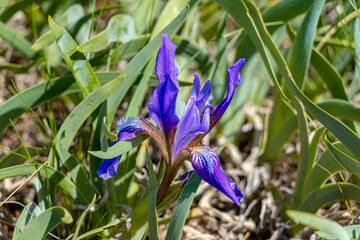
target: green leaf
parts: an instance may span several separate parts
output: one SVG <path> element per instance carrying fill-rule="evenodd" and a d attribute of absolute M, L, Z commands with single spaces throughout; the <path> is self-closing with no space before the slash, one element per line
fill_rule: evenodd
<path fill-rule="evenodd" d="M 49 209 L 49 205 L 45 194 L 46 188 L 43 187 L 43 185 L 39 179 L 39 178 L 36 177 L 32 179 L 31 183 L 34 184 L 36 192 L 37 192 L 37 197 L 40 209 L 42 210 L 40 211 L 45 211 L 48 207 Z"/>
<path fill-rule="evenodd" d="M 29 59 L 33 59 L 37 56 L 37 52 L 31 50 L 31 46 L 29 42 L 15 33 L 8 27 L 2 22 L 0 20 L 0 37 L 5 41 L 6 41 L 12 46 L 25 56 L 25 57 Z"/>
<path fill-rule="evenodd" d="M 11 152 L 0 160 L 0 169 L 3 168 L 9 167 L 22 164 L 23 163 L 28 159 L 27 152 L 32 157 L 37 155 L 39 154 L 43 154 L 49 152 L 49 149 L 45 148 L 44 149 L 36 147 L 30 147 L 28 146 L 26 147 L 27 151 L 26 151 L 24 146 L 22 146 Z"/>
<path fill-rule="evenodd" d="M 341 166 L 349 172 L 354 173 L 358 176 L 360 177 L 360 163 L 352 157 L 334 146 L 333 144 L 329 142 L 326 136 L 325 137 L 325 144 L 327 148 L 335 159 L 336 159 Z"/>
<path fill-rule="evenodd" d="M 345 226 L 343 227 L 347 232 L 349 236 L 353 239 L 360 239 L 360 225 L 353 225 L 349 226 Z M 329 240 L 333 240 L 336 238 L 334 238 L 326 232 L 322 231 L 317 231 L 316 234 L 322 238 Z"/>
<path fill-rule="evenodd" d="M 65 208 L 61 207 L 52 207 L 43 212 L 26 226 L 19 236 L 19 237 L 13 240 L 23 240 L 21 239 L 28 240 L 30 235 L 32 240 L 40 240 L 46 237 L 49 232 L 58 225 L 62 223 L 70 224 L 73 220 L 70 214 Z"/>
<path fill-rule="evenodd" d="M 157 216 L 156 205 L 157 199 L 156 201 L 157 186 L 156 188 L 157 183 L 156 178 L 153 167 L 152 162 L 148 153 L 147 154 L 148 171 L 149 177 L 149 193 L 147 211 L 148 215 L 149 231 L 149 238 L 154 240 L 159 239 L 158 228 L 158 223 Z"/>
<path fill-rule="evenodd" d="M 352 120 L 360 122 L 360 108 L 344 100 L 338 99 L 327 99 L 316 103 L 318 106 L 333 116 L 336 117 L 343 119 Z"/>
<path fill-rule="evenodd" d="M 95 194 L 91 202 L 84 212 L 82 213 L 80 218 L 79 219 L 77 223 L 76 229 L 74 235 L 72 239 L 74 240 L 78 239 L 78 235 L 80 231 L 80 229 L 86 215 L 90 209 L 94 204 L 96 199 L 96 194 Z"/>
<path fill-rule="evenodd" d="M 28 203 L 21 213 L 17 221 L 15 226 L 13 235 L 13 239 L 18 239 L 20 235 L 28 223 L 32 221 L 35 218 L 40 215 L 42 211 L 39 206 L 35 203 L 33 202 L 29 202 L 31 203 Z"/>
<path fill-rule="evenodd" d="M 107 228 L 114 227 L 124 221 L 125 220 L 116 219 L 114 220 L 113 220 L 106 225 L 98 228 L 93 229 L 79 236 L 77 239 L 78 240 L 86 238 L 88 238 L 93 235 L 100 233 L 107 229 Z"/>
<path fill-rule="evenodd" d="M 357 185 L 346 183 L 335 183 L 333 184 L 327 184 L 321 187 L 314 190 L 303 199 L 301 203 L 297 208 L 297 210 L 305 211 L 315 213 L 319 209 L 328 205 L 335 202 L 344 201 L 348 201 L 352 200 L 360 203 L 360 189 Z"/>
<path fill-rule="evenodd" d="M 66 192 L 77 202 L 80 204 L 87 204 L 85 198 L 74 183 L 67 177 L 64 174 L 49 166 L 44 166 L 39 170 L 38 175 L 45 177 L 58 185 Z M 0 169 L 0 181 L 4 179 L 19 176 L 29 175 L 32 174 L 39 169 L 39 166 L 34 164 L 24 164 L 26 165 L 21 165 Z"/>
<path fill-rule="evenodd" d="M 331 220 L 321 217 L 317 216 L 317 215 L 305 212 L 293 210 L 289 210 L 286 212 L 288 216 L 298 221 L 302 224 L 306 226 L 310 227 L 314 229 L 320 230 L 325 233 L 339 240 L 351 240 L 346 230 L 339 224 Z"/>
<path fill-rule="evenodd" d="M 78 51 L 84 53 L 96 52 L 104 50 L 108 47 L 110 43 L 117 42 L 127 42 L 135 38 L 136 35 L 135 30 L 134 22 L 131 16 L 123 14 L 117 14 L 110 18 L 109 22 L 106 28 L 100 33 L 90 39 L 78 47 Z"/>
<path fill-rule="evenodd" d="M 85 56 L 77 51 L 78 46 L 67 31 L 59 24 L 56 22 L 49 16 L 49 22 L 50 28 L 56 40 L 59 49 L 64 59 L 70 68 L 70 69 L 79 85 L 83 93 L 87 96 L 96 89 L 100 87 L 100 83 L 88 61 L 86 60 Z"/>
<path fill-rule="evenodd" d="M 261 20 L 256 21 L 257 25 L 252 25 L 252 28 L 256 27 L 255 28 L 260 35 L 255 34 L 250 37 L 255 41 L 258 42 L 258 38 L 262 39 L 274 58 L 274 60 L 277 64 L 279 68 L 280 72 L 284 78 L 287 86 L 292 96 L 296 96 L 302 103 L 308 112 L 312 115 L 318 120 L 341 141 L 354 155 L 358 159 L 360 159 L 360 148 L 358 147 L 360 144 L 360 138 L 355 133 L 342 123 L 324 111 L 307 98 L 297 86 L 293 80 L 289 71 L 289 69 L 279 51 L 276 47 L 271 38 L 269 34 L 266 30 L 264 25 L 259 23 L 263 22 L 262 21 L 260 15 L 255 11 L 252 12 Z M 234 6 L 228 5 L 230 0 L 226 0 L 228 1 L 224 1 L 225 9 L 230 12 L 239 23 L 242 24 L 241 20 L 243 20 L 240 16 L 241 11 L 234 11 Z M 262 51 L 264 51 L 263 47 L 255 45 Z M 254 31 L 253 29 L 249 29 L 245 29 L 249 31 Z M 265 58 L 264 61 L 268 61 Z M 245 12 L 247 11 L 245 8 Z"/>
<path fill-rule="evenodd" d="M 125 153 L 129 151 L 135 147 L 139 145 L 149 137 L 146 135 L 140 135 L 135 138 L 125 141 L 121 141 L 117 143 L 111 147 L 106 150 L 108 151 L 89 151 L 90 154 L 98 158 L 105 159 L 110 159 L 116 157 Z"/>
<path fill-rule="evenodd" d="M 84 10 L 81 4 L 75 4 L 70 6 L 70 7 L 67 11 L 62 14 L 58 21 L 60 25 L 65 27 L 72 28 L 84 15 Z M 34 43 L 31 47 L 32 50 L 37 51 L 41 50 L 42 49 L 50 44 L 55 40 L 53 35 L 50 30 L 40 36 Z"/>
<path fill-rule="evenodd" d="M 339 163 L 332 155 L 330 151 L 327 148 L 320 156 L 316 162 L 313 165 L 305 180 L 303 192 L 304 197 L 314 190 L 320 187 L 335 173 L 341 171 L 345 171 L 345 168 L 339 164 Z M 334 143 L 334 146 L 338 149 L 346 153 L 347 154 L 351 154 L 343 144 L 339 142 L 340 143 Z"/>
<path fill-rule="evenodd" d="M 290 52 L 288 64 L 295 82 L 300 89 L 303 89 L 304 85 L 304 78 L 307 72 L 310 60 L 314 38 L 322 8 L 326 0 L 315 0 L 306 15 L 295 38 L 293 45 Z"/>
<path fill-rule="evenodd" d="M 187 215 L 194 198 L 196 192 L 201 181 L 201 179 L 195 171 L 194 171 L 189 179 L 182 192 L 176 205 L 170 221 L 165 240 L 175 240 L 180 239 L 183 227 L 185 223 Z"/>

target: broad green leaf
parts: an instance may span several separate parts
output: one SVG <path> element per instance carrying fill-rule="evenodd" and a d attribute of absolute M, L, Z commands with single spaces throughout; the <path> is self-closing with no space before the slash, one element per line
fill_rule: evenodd
<path fill-rule="evenodd" d="M 26 153 L 24 146 L 21 146 L 1 159 L 0 160 L 0 169 L 12 166 L 19 165 L 25 162 L 28 158 L 27 153 L 28 151 L 31 157 L 35 156 L 38 154 L 43 154 L 49 152 L 49 149 L 45 148 L 44 149 L 35 147 L 30 147 L 28 146 L 26 147 L 27 151 Z"/>
<path fill-rule="evenodd" d="M 32 202 L 30 202 L 30 203 L 26 205 L 24 209 L 22 211 L 17 221 L 15 226 L 14 231 L 12 238 L 14 239 L 18 239 L 20 235 L 28 223 L 32 221 L 34 219 L 41 214 L 42 210 L 40 208 L 36 203 Z"/>
<path fill-rule="evenodd" d="M 49 166 L 44 166 L 39 170 L 38 174 L 46 178 L 60 186 L 63 190 L 69 194 L 72 198 L 80 204 L 87 204 L 85 197 L 81 193 L 75 184 L 67 177 L 64 174 Z M 26 165 L 21 165 L 0 169 L 0 181 L 4 179 L 19 176 L 29 175 L 33 174 L 36 170 L 40 168 L 40 166 L 33 164 L 24 164 Z"/>
<path fill-rule="evenodd" d="M 135 30 L 134 22 L 131 16 L 123 14 L 120 14 L 112 16 L 105 30 L 90 39 L 78 47 L 78 51 L 83 53 L 96 52 L 104 50 L 108 47 L 110 43 L 117 42 L 127 42 L 135 38 L 136 35 Z"/>
<path fill-rule="evenodd" d="M 140 135 L 130 140 L 125 141 L 121 141 L 117 143 L 111 147 L 106 150 L 108 151 L 89 151 L 90 154 L 96 157 L 103 159 L 110 159 L 116 157 L 125 153 L 129 151 L 133 148 L 137 146 L 147 139 L 149 137 L 146 135 Z"/>
<path fill-rule="evenodd" d="M 43 212 L 26 226 L 19 236 L 19 237 L 13 240 L 28 240 L 30 235 L 32 240 L 41 240 L 46 237 L 49 232 L 58 225 L 62 223 L 69 224 L 73 221 L 72 217 L 66 209 L 62 207 L 52 207 Z"/>
<path fill-rule="evenodd" d="M 87 96 L 92 92 L 100 87 L 100 83 L 95 74 L 95 73 L 83 54 L 76 51 L 78 46 L 67 31 L 60 25 L 56 22 L 49 16 L 49 22 L 50 28 L 56 40 L 59 49 L 65 61 L 68 65 L 83 93 Z"/>
<path fill-rule="evenodd" d="M 38 56 L 36 51 L 31 50 L 31 46 L 30 44 L 25 38 L 21 37 L 14 32 L 2 22 L 0 20 L 0 37 L 5 41 L 6 41 L 12 46 L 25 56 L 25 57 L 29 59 L 33 59 Z"/>
<path fill-rule="evenodd" d="M 92 201 L 91 202 L 86 210 L 82 213 L 80 218 L 79 219 L 77 223 L 76 229 L 72 239 L 75 240 L 77 240 L 78 239 L 78 235 L 80 231 L 80 229 L 84 220 L 86 215 L 90 209 L 94 204 L 96 199 L 96 194 L 95 194 Z"/>
<path fill-rule="evenodd" d="M 323 218 L 311 213 L 293 210 L 288 210 L 287 213 L 288 216 L 298 221 L 302 224 L 311 228 L 319 230 L 339 240 L 351 240 L 349 235 L 347 231 L 339 224 L 329 219 Z"/>
<path fill-rule="evenodd" d="M 345 226 L 343 227 L 347 232 L 349 236 L 353 239 L 360 239 L 360 225 L 352 225 L 348 226 Z M 317 231 L 316 234 L 322 238 L 329 240 L 335 240 L 335 238 L 327 233 L 328 232 L 321 231 Z"/>
<path fill-rule="evenodd" d="M 189 179 L 182 192 L 176 205 L 171 218 L 165 239 L 168 240 L 175 240 L 180 239 L 183 227 L 185 223 L 187 215 L 194 198 L 196 192 L 201 181 L 201 179 L 195 171 L 194 171 Z"/>
<path fill-rule="evenodd" d="M 159 239 L 157 214 L 156 207 L 157 198 L 156 200 L 157 192 L 157 186 L 156 188 L 157 183 L 156 178 L 153 167 L 153 164 L 148 153 L 147 152 L 147 157 L 149 180 L 149 193 L 147 210 L 148 214 L 149 234 L 149 238 L 154 240 Z"/>

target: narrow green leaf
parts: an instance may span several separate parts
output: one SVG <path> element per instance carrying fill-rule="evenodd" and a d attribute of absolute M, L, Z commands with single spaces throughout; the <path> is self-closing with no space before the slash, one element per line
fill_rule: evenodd
<path fill-rule="evenodd" d="M 67 31 L 63 27 L 57 23 L 49 16 L 49 22 L 50 28 L 56 40 L 59 49 L 64 59 L 70 68 L 70 69 L 79 85 L 83 93 L 87 96 L 96 89 L 100 87 L 100 84 L 92 68 L 89 63 L 86 59 L 84 55 L 76 51 L 78 46 Z"/>
<path fill-rule="evenodd" d="M 79 234 L 82 223 L 86 215 L 90 209 L 94 204 L 96 199 L 96 194 L 95 194 L 92 201 L 91 202 L 88 207 L 81 215 L 77 223 L 76 229 L 74 235 L 72 239 L 75 240 L 79 239 L 78 238 L 78 234 Z"/>
<path fill-rule="evenodd" d="M 316 159 L 316 155 L 318 147 L 319 141 L 321 137 L 324 133 L 325 132 L 325 128 L 323 127 L 319 127 L 321 128 L 316 129 L 314 134 L 309 145 L 309 159 L 307 167 L 307 172 L 306 170 L 307 175 L 309 174 L 311 170 Z"/>
<path fill-rule="evenodd" d="M 0 169 L 12 166 L 19 165 L 25 162 L 28 158 L 27 153 L 32 157 L 37 155 L 38 154 L 48 153 L 49 149 L 45 148 L 44 149 L 35 147 L 30 147 L 28 146 L 26 147 L 27 151 L 25 149 L 23 145 L 15 150 L 11 153 L 0 159 Z"/>
<path fill-rule="evenodd" d="M 12 238 L 14 239 L 18 239 L 20 235 L 28 223 L 32 221 L 35 218 L 40 215 L 42 211 L 39 206 L 35 203 L 30 201 L 22 211 L 16 223 L 13 234 Z"/>
<path fill-rule="evenodd" d="M 102 232 L 108 228 L 113 227 L 120 224 L 120 223 L 125 220 L 115 219 L 106 225 L 98 228 L 93 229 L 81 235 L 76 239 L 78 240 L 88 238 L 91 236 Z"/>
<path fill-rule="evenodd" d="M 295 38 L 293 45 L 291 49 L 288 64 L 289 69 L 290 69 L 295 82 L 300 89 L 303 89 L 304 85 L 304 79 L 307 72 L 310 60 L 314 38 L 317 27 L 317 25 L 321 12 L 323 6 L 326 0 L 315 0 L 306 15 Z"/>
<path fill-rule="evenodd" d="M 37 56 L 37 52 L 31 50 L 31 44 L 25 39 L 21 37 L 15 33 L 8 27 L 2 22 L 0 20 L 0 36 L 3 40 L 8 42 L 8 43 L 29 59 L 33 59 Z"/>
<path fill-rule="evenodd" d="M 78 47 L 78 51 L 83 53 L 96 52 L 104 50 L 108 47 L 110 43 L 117 42 L 127 42 L 135 38 L 136 35 L 134 22 L 131 16 L 123 14 L 118 14 L 111 17 L 106 28 L 100 33 L 90 39 Z"/>
<path fill-rule="evenodd" d="M 113 146 L 107 149 L 107 151 L 89 151 L 90 154 L 98 158 L 105 159 L 110 159 L 116 157 L 125 153 L 129 151 L 135 147 L 139 145 L 149 137 L 146 135 L 140 135 L 135 138 L 125 141 L 121 141 L 117 143 Z"/>
<path fill-rule="evenodd" d="M 326 136 L 325 137 L 325 144 L 327 148 L 333 156 L 339 163 L 341 166 L 349 172 L 354 173 L 360 177 L 360 163 L 352 157 L 334 146 L 333 144 L 329 142 Z"/>
<path fill-rule="evenodd" d="M 306 177 L 304 185 L 303 193 L 304 197 L 314 190 L 320 187 L 334 174 L 340 171 L 345 171 L 345 168 L 341 165 L 339 163 L 332 155 L 327 148 L 320 156 L 317 161 L 313 165 L 311 170 Z M 351 154 L 347 149 L 342 143 L 338 142 L 333 145 L 338 149 L 347 154 Z M 350 173 L 356 174 L 351 171 Z"/>
<path fill-rule="evenodd" d="M 41 211 L 45 211 L 49 206 L 45 193 L 46 190 L 44 189 L 43 185 L 39 179 L 39 178 L 36 177 L 32 179 L 31 183 L 34 184 L 36 192 L 37 192 L 37 197 L 39 206 L 41 210 Z"/>
<path fill-rule="evenodd" d="M 306 196 L 301 203 L 297 208 L 297 210 L 305 211 L 315 213 L 319 209 L 329 204 L 336 202 L 343 201 L 347 200 L 348 201 L 352 200 L 360 203 L 360 187 L 353 184 L 347 183 L 335 183 L 333 184 L 327 184 L 321 187 L 316 189 Z"/>
<path fill-rule="evenodd" d="M 351 240 L 346 230 L 339 224 L 329 219 L 317 216 L 317 215 L 305 212 L 293 210 L 289 210 L 286 212 L 288 216 L 298 221 L 302 224 L 306 226 L 310 227 L 314 229 L 320 230 L 325 233 L 339 240 Z"/>
<path fill-rule="evenodd" d="M 316 103 L 318 106 L 333 116 L 336 117 L 343 119 L 352 120 L 360 122 L 360 108 L 346 101 L 339 99 L 329 99 Z"/>
<path fill-rule="evenodd" d="M 155 240 L 159 239 L 158 226 L 157 214 L 156 207 L 156 200 L 157 186 L 156 188 L 157 183 L 156 178 L 153 167 L 152 162 L 148 153 L 147 154 L 148 171 L 149 177 L 149 193 L 147 211 L 148 215 L 149 231 L 149 238 L 153 240 Z"/>
<path fill-rule="evenodd" d="M 61 207 L 52 207 L 43 212 L 26 226 L 17 239 L 13 240 L 23 240 L 21 239 L 28 240 L 30 235 L 32 240 L 40 240 L 46 237 L 49 232 L 58 225 L 62 223 L 70 224 L 73 220 L 70 214 L 65 208 Z"/>
<path fill-rule="evenodd" d="M 201 179 L 195 171 L 194 171 L 189 179 L 182 192 L 176 205 L 170 221 L 165 240 L 175 240 L 180 239 L 183 227 L 185 223 L 187 215 L 194 198 L 196 192 L 201 181 Z"/>

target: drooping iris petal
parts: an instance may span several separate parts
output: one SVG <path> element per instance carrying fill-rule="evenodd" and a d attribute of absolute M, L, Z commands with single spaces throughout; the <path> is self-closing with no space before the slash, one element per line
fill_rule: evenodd
<path fill-rule="evenodd" d="M 136 117 L 131 117 L 127 118 L 120 119 L 116 124 L 117 130 L 119 131 L 118 135 L 117 140 L 112 143 L 112 146 L 118 142 L 124 140 L 128 140 L 133 138 L 141 134 L 147 134 L 151 136 L 155 141 L 159 147 L 162 152 L 164 156 L 168 156 L 165 153 L 166 149 L 165 144 L 160 132 L 156 128 L 152 123 L 145 119 Z M 117 172 L 118 165 L 121 159 L 121 155 L 111 159 L 104 159 L 104 160 L 97 171 L 97 173 L 102 179 L 106 180 L 114 176 Z"/>
<path fill-rule="evenodd" d="M 214 112 L 211 115 L 210 126 L 210 130 L 211 130 L 213 126 L 217 123 L 228 107 L 233 97 L 234 93 L 237 89 L 240 84 L 241 80 L 240 70 L 241 68 L 245 63 L 245 59 L 240 59 L 227 69 L 228 75 L 228 85 L 227 94 L 226 96 L 220 104 L 216 107 Z"/>
<path fill-rule="evenodd" d="M 189 153 L 190 152 L 192 164 L 194 168 L 197 173 L 201 178 L 203 180 L 219 190 L 229 197 L 234 203 L 238 205 L 240 204 L 240 200 L 243 196 L 232 179 L 228 178 L 225 173 L 223 169 L 221 168 L 219 158 L 217 152 L 213 150 L 207 146 L 203 145 L 200 145 L 196 147 L 188 148 Z"/>
<path fill-rule="evenodd" d="M 151 99 L 148 104 L 150 118 L 154 120 L 157 125 L 162 129 L 170 147 L 171 146 L 179 119 L 176 113 L 176 100 L 179 89 L 178 76 L 178 69 L 174 62 L 175 52 L 177 47 L 171 41 L 167 34 L 162 34 L 162 40 L 163 44 L 159 51 L 157 56 L 155 72 L 160 82 L 154 91 Z"/>

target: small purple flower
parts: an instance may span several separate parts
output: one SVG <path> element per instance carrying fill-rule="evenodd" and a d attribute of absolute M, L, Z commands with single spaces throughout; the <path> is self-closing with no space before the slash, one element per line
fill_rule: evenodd
<path fill-rule="evenodd" d="M 236 90 L 241 82 L 240 69 L 245 63 L 245 59 L 240 59 L 228 69 L 228 86 L 227 95 L 219 105 L 215 107 L 210 103 L 212 96 L 210 95 L 211 87 L 210 81 L 207 81 L 200 91 L 200 81 L 197 75 L 195 75 L 193 86 L 190 96 L 180 120 L 176 113 L 176 100 L 179 89 L 178 76 L 178 69 L 174 62 L 176 47 L 171 41 L 167 34 L 163 34 L 162 37 L 163 46 L 159 50 L 156 62 L 155 72 L 160 82 L 154 91 L 148 105 L 150 118 L 154 121 L 159 128 L 155 127 L 152 123 L 145 119 L 137 117 L 121 119 L 117 122 L 118 138 L 113 144 L 123 140 L 128 140 L 142 134 L 149 134 L 161 151 L 165 161 L 167 169 L 167 173 L 164 178 L 159 190 L 163 189 L 167 190 L 181 164 L 190 155 L 193 168 L 202 179 L 225 194 L 239 206 L 240 200 L 243 196 L 233 181 L 227 177 L 220 165 L 219 157 L 216 151 L 205 145 L 198 145 L 201 140 L 214 126 L 219 120 L 229 105 Z M 105 159 L 97 171 L 98 175 L 102 178 L 106 180 L 115 175 L 121 156 L 111 159 Z M 165 193 L 158 193 L 158 198 L 162 198 Z"/>

